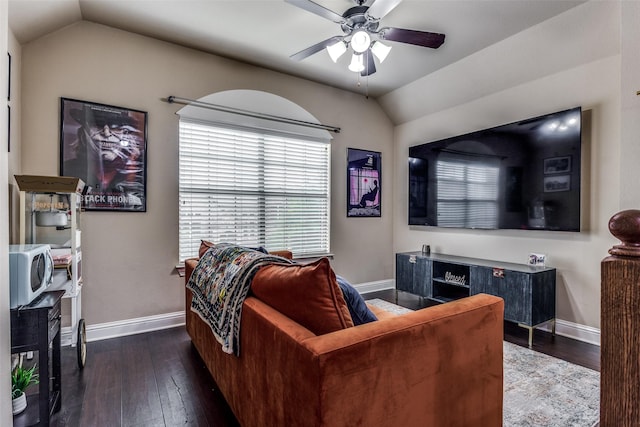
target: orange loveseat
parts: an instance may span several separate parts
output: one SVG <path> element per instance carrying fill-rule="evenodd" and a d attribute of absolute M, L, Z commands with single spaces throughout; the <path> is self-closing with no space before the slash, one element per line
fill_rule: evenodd
<path fill-rule="evenodd" d="M 243 427 L 298 427 L 309 426 L 344 427 L 362 426 L 369 427 L 446 427 L 467 426 L 498 427 L 502 425 L 503 378 L 503 299 L 483 294 L 397 316 L 372 308 L 380 320 L 318 336 L 254 296 L 248 296 L 244 303 L 241 319 L 239 357 L 224 353 L 205 322 L 190 309 L 191 291 L 186 288 L 186 327 L 193 343 L 239 422 Z M 186 261 L 186 282 L 196 266 L 197 259 Z"/>

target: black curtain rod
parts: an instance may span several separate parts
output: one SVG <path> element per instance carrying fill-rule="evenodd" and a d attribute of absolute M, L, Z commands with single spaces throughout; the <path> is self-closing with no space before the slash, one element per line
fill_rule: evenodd
<path fill-rule="evenodd" d="M 250 117 L 278 122 L 301 126 L 325 130 L 337 133 L 340 133 L 341 129 L 342 128 L 333 126 L 310 122 L 256 112 L 213 104 L 174 96 L 170 96 L 165 100 L 169 103 L 175 103 L 203 108 L 230 113 Z"/>

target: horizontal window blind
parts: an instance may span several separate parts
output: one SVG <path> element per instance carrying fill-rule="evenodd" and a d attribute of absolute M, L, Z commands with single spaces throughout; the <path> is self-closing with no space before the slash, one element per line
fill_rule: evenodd
<path fill-rule="evenodd" d="M 492 229 L 497 227 L 499 167 L 471 161 L 461 161 L 439 160 L 436 164 L 436 170 L 438 186 L 437 191 L 437 197 L 438 225 L 447 227 L 486 228 Z"/>
<path fill-rule="evenodd" d="M 180 259 L 196 256 L 201 240 L 235 243 L 252 247 L 263 246 L 270 250 L 289 249 L 297 256 L 329 254 L 329 199 L 330 147 L 328 143 L 283 136 L 256 131 L 224 128 L 218 125 L 182 119 L 180 123 L 180 201 L 179 214 L 180 248 Z"/>

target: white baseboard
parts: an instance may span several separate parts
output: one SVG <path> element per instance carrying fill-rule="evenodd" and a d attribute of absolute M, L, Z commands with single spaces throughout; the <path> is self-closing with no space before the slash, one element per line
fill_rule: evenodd
<path fill-rule="evenodd" d="M 600 329 L 583 325 L 560 319 L 556 319 L 556 334 L 562 336 L 595 345 L 600 346 L 601 342 L 600 335 Z M 547 324 L 539 328 L 548 332 L 551 332 L 551 326 Z"/>
<path fill-rule="evenodd" d="M 354 284 L 353 286 L 360 294 L 365 293 L 379 291 L 389 289 L 395 289 L 395 280 L 391 279 L 387 279 L 389 280 L 384 280 L 371 282 L 367 282 L 359 284 Z"/>
<path fill-rule="evenodd" d="M 99 324 L 87 326 L 86 330 L 88 342 L 130 335 L 185 325 L 185 312 L 176 312 Z M 600 330 L 595 328 L 563 320 L 556 319 L 556 334 L 600 346 Z M 395 283 L 393 279 L 369 282 L 354 285 L 360 294 L 390 289 L 395 289 Z M 72 327 L 63 327 L 61 331 L 61 342 L 64 347 L 72 344 Z M 551 328 L 548 324 L 540 327 L 541 330 L 551 332 Z"/>
<path fill-rule="evenodd" d="M 86 330 L 87 342 L 95 341 L 112 338 L 131 335 L 185 325 L 185 312 L 176 312 L 124 320 L 93 325 L 87 325 Z M 71 345 L 72 341 L 72 327 L 63 327 L 61 333 L 61 345 Z"/>
<path fill-rule="evenodd" d="M 177 312 L 125 320 L 86 326 L 87 342 L 95 341 L 147 332 L 185 325 L 185 312 Z M 382 290 L 395 288 L 395 281 L 393 279 L 364 283 L 353 286 L 361 293 L 372 292 Z M 72 341 L 72 327 L 63 327 L 61 331 L 61 345 L 66 346 L 71 345 Z"/>

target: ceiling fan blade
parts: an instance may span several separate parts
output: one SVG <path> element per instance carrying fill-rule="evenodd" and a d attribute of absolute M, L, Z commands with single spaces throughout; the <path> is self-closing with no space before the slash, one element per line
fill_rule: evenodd
<path fill-rule="evenodd" d="M 370 17 L 378 20 L 382 18 L 392 11 L 402 0 L 375 0 L 368 10 L 367 13 Z"/>
<path fill-rule="evenodd" d="M 444 43 L 445 38 L 444 34 L 419 31 L 399 28 L 385 27 L 380 30 L 379 34 L 382 39 L 387 40 L 411 44 L 419 46 L 428 47 L 436 49 Z"/>
<path fill-rule="evenodd" d="M 310 0 L 285 0 L 285 2 L 293 5 L 312 13 L 339 24 L 346 22 L 345 18 L 341 15 L 314 2 Z"/>
<path fill-rule="evenodd" d="M 365 53 L 366 57 L 365 58 L 365 69 L 361 72 L 361 76 L 368 76 L 376 72 L 376 68 L 372 52 L 370 50 Z"/>
<path fill-rule="evenodd" d="M 328 46 L 336 43 L 344 38 L 344 36 L 335 36 L 318 43 L 305 49 L 290 56 L 290 58 L 296 61 L 300 61 L 314 54 L 323 50 Z"/>

